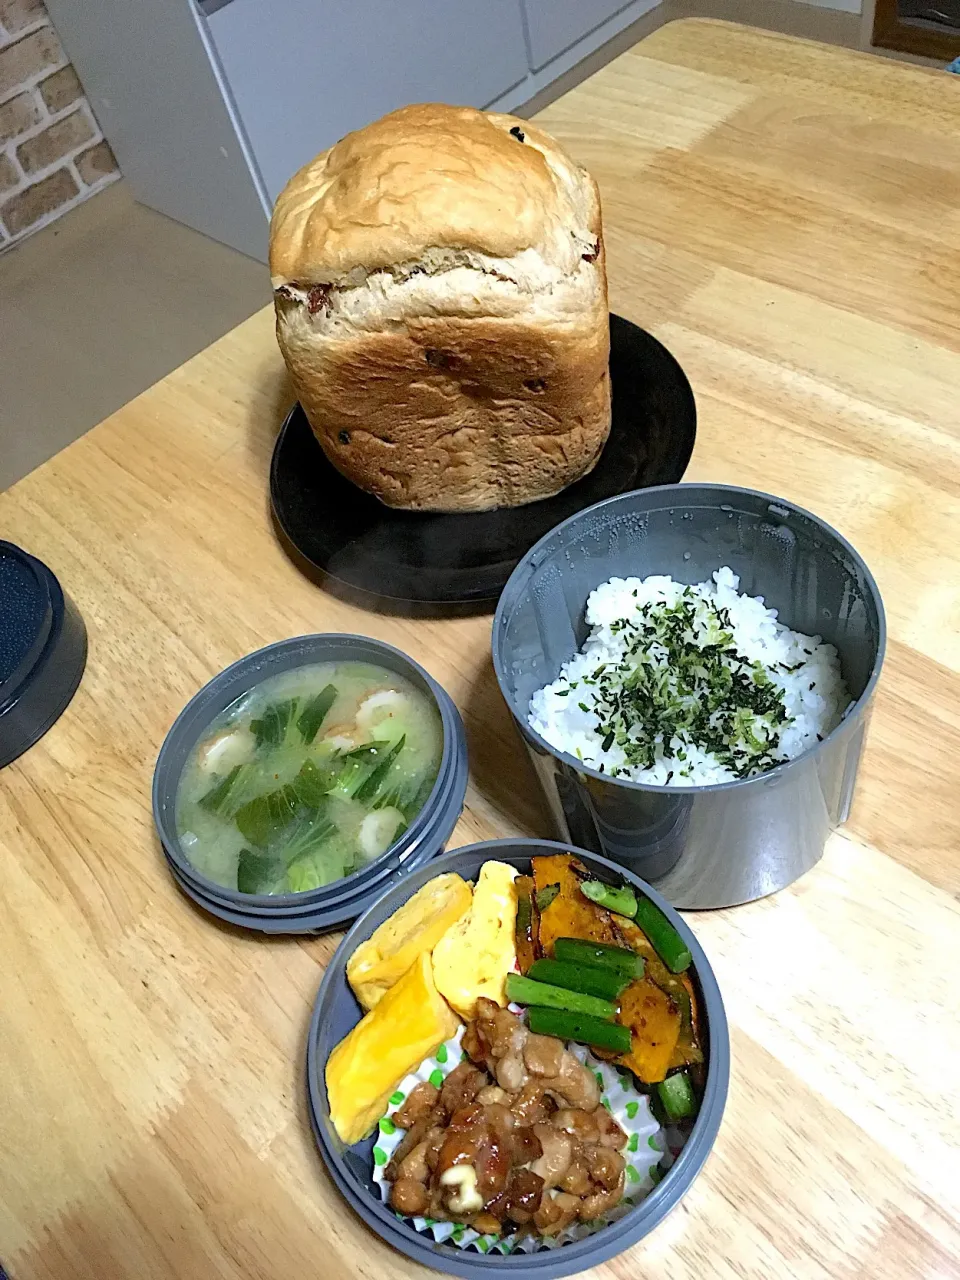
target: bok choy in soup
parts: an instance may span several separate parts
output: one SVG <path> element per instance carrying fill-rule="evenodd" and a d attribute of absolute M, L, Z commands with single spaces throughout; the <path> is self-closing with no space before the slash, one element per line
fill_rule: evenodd
<path fill-rule="evenodd" d="M 177 828 L 182 851 L 199 873 L 225 887 L 253 894 L 297 893 L 316 889 L 363 868 L 394 844 L 423 807 L 437 778 L 442 750 L 442 722 L 432 701 L 401 676 L 373 665 L 347 662 L 309 665 L 265 680 L 218 716 L 191 755 L 180 779 L 177 801 Z"/>

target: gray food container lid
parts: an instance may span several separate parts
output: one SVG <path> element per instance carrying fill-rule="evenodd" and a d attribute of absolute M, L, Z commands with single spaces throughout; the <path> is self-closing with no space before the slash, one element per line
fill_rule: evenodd
<path fill-rule="evenodd" d="M 158 756 L 153 785 L 153 808 L 156 828 L 174 881 L 197 905 L 224 922 L 268 934 L 304 934 L 324 931 L 354 920 L 394 884 L 441 852 L 462 812 L 468 777 L 467 745 L 461 717 L 450 696 L 422 667 L 397 648 L 369 637 L 332 633 L 297 637 L 275 643 L 242 658 L 209 681 L 184 708 L 169 731 Z M 215 716 L 262 680 L 310 663 L 356 661 L 381 666 L 402 675 L 435 701 L 443 726 L 444 744 L 437 782 L 422 810 L 398 842 L 367 867 L 319 889 L 303 893 L 280 895 L 247 895 L 212 882 L 195 869 L 181 849 L 176 828 L 176 796 L 183 765 Z"/>
<path fill-rule="evenodd" d="M 727 1097 L 730 1069 L 729 1034 L 724 1006 L 713 971 L 697 939 L 680 915 L 650 886 L 617 864 L 566 844 L 528 839 L 502 839 L 466 846 L 435 860 L 386 893 L 349 931 L 329 963 L 315 1004 L 308 1037 L 307 1062 L 308 1106 L 320 1153 L 337 1187 L 358 1215 L 382 1238 L 410 1258 L 440 1271 L 477 1280 L 497 1272 L 546 1280 L 571 1275 L 606 1261 L 642 1240 L 675 1207 L 699 1173 L 715 1141 Z M 329 1053 L 359 1020 L 362 1012 L 346 980 L 346 965 L 351 953 L 424 884 L 439 874 L 454 872 L 473 880 L 485 860 L 504 860 L 527 872 L 531 856 L 572 852 L 603 879 L 631 883 L 655 903 L 680 933 L 693 955 L 692 974 L 702 1000 L 707 1051 L 707 1077 L 700 1111 L 682 1152 L 660 1183 L 627 1215 L 585 1239 L 531 1254 L 489 1255 L 438 1243 L 400 1219 L 383 1203 L 372 1179 L 374 1136 L 345 1149 L 330 1121 L 323 1072 Z"/>

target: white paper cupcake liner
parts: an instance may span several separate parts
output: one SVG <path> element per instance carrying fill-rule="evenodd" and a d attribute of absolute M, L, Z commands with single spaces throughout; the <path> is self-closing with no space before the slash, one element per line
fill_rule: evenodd
<path fill-rule="evenodd" d="M 435 1240 L 486 1253 L 533 1252 L 541 1248 L 556 1248 L 567 1242 L 582 1239 L 623 1216 L 651 1191 L 675 1158 L 683 1139 L 678 1130 L 664 1131 L 651 1112 L 646 1095 L 638 1091 L 630 1074 L 596 1058 L 584 1046 L 569 1044 L 570 1051 L 596 1075 L 602 1096 L 601 1100 L 629 1137 L 622 1153 L 627 1161 L 624 1199 L 607 1216 L 588 1223 L 576 1222 L 553 1238 L 513 1233 L 505 1236 L 483 1235 L 463 1225 L 423 1218 L 398 1218 L 412 1223 L 418 1232 L 431 1234 Z M 413 1073 L 404 1078 L 391 1098 L 386 1114 L 381 1118 L 374 1148 L 374 1181 L 378 1184 L 382 1200 L 387 1203 L 391 1184 L 384 1177 L 385 1167 L 405 1134 L 390 1119 L 417 1083 L 429 1081 L 439 1088 L 446 1076 L 464 1059 L 461 1042 L 464 1029 L 461 1025 L 456 1036 L 443 1045 Z"/>

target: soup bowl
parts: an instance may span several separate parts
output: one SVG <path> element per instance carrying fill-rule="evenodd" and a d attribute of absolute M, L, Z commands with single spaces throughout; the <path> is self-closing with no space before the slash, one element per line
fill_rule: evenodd
<path fill-rule="evenodd" d="M 557 527 L 532 548 L 512 574 L 498 604 L 493 627 L 493 662 L 500 689 L 527 747 L 561 838 L 609 857 L 655 885 L 672 903 L 683 908 L 713 908 L 754 900 L 786 886 L 818 862 L 830 830 L 847 819 L 885 646 L 885 614 L 875 581 L 860 556 L 842 536 L 810 512 L 762 492 L 722 485 L 680 484 L 635 491 L 590 507 Z M 790 629 L 822 638 L 838 650 L 842 674 L 853 700 L 839 724 L 815 747 L 756 776 L 729 782 L 683 787 L 638 782 L 602 773 L 547 742 L 528 722 L 530 700 L 582 646 L 588 633 L 584 607 L 592 590 L 611 579 L 665 574 L 686 585 L 704 581 L 724 565 L 740 576 L 739 592 L 761 597 Z"/>
<path fill-rule="evenodd" d="M 226 922 L 268 933 L 311 933 L 333 928 L 357 917 L 388 888 L 442 850 L 462 811 L 468 773 L 466 741 L 461 717 L 449 695 L 422 667 L 398 649 L 369 637 L 344 634 L 320 634 L 290 638 L 249 654 L 218 674 L 193 697 L 172 725 L 161 748 L 153 777 L 153 809 L 156 828 L 173 877 L 181 889 L 200 906 Z M 430 795 L 407 829 L 386 851 L 363 868 L 319 888 L 288 894 L 249 894 L 223 886 L 200 873 L 184 852 L 177 828 L 177 798 L 181 777 L 194 749 L 219 714 L 266 679 L 310 665 L 335 662 L 368 663 L 403 676 L 435 706 L 442 727 L 443 743 L 438 775 Z"/>

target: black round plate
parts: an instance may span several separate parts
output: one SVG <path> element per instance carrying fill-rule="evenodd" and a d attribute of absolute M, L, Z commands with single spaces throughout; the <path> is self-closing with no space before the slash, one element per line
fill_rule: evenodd
<path fill-rule="evenodd" d="M 269 485 L 276 522 L 290 543 L 310 564 L 352 587 L 400 601 L 463 604 L 495 601 L 520 558 L 549 530 L 573 514 L 604 499 L 634 489 L 680 481 L 690 459 L 696 435 L 696 405 L 689 382 L 674 357 L 651 335 L 623 318 L 611 314 L 612 431 L 596 468 L 587 476 L 554 497 L 525 506 L 478 513 L 446 514 L 408 512 L 391 509 L 344 478 L 327 459 L 298 403 L 288 415 L 274 448 Z"/>

